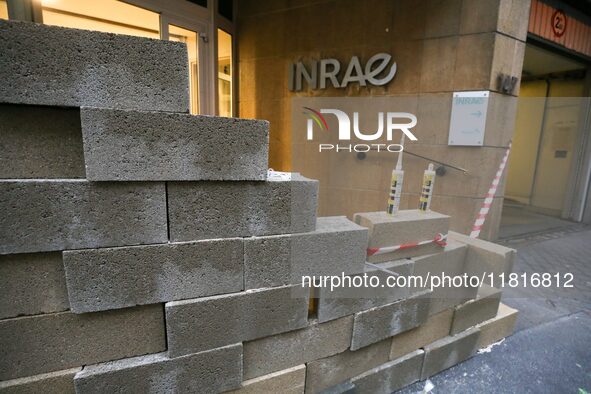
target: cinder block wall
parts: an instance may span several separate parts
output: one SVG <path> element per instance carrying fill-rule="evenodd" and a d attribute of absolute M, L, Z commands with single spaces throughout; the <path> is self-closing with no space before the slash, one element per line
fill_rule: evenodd
<path fill-rule="evenodd" d="M 521 73 L 529 15 L 529 0 L 397 0 L 271 1 L 243 0 L 238 5 L 239 113 L 241 117 L 263 118 L 270 121 L 270 167 L 283 170 L 293 169 L 321 181 L 319 207 L 321 215 L 342 214 L 351 218 L 354 212 L 382 210 L 387 198 L 388 182 L 374 183 L 375 179 L 389 179 L 390 166 L 361 163 L 352 155 L 346 154 L 312 163 L 304 163 L 297 157 L 292 157 L 291 98 L 295 96 L 386 96 L 409 95 L 413 97 L 405 111 L 416 113 L 419 121 L 415 131 L 420 141 L 406 146 L 415 153 L 466 168 L 469 176 L 450 170 L 436 182 L 433 209 L 452 216 L 451 228 L 462 233 L 469 232 L 512 135 L 519 86 L 511 96 L 500 93 L 497 82 L 500 73 L 520 77 Z M 362 62 L 378 52 L 389 52 L 398 64 L 396 77 L 385 87 L 361 87 L 352 83 L 345 89 L 310 90 L 294 93 L 288 91 L 288 64 L 335 57 L 345 65 L 353 55 L 358 56 Z M 447 147 L 452 91 L 489 90 L 493 92 L 490 100 L 484 147 Z M 499 188 L 480 237 L 496 239 L 504 191 L 504 182 Z M 427 162 L 406 155 L 405 178 L 419 185 Z M 409 185 L 402 199 L 402 208 L 415 208 L 418 200 L 418 186 L 413 189 Z M 346 177 L 337 175 L 340 171 L 347 171 Z"/>
<path fill-rule="evenodd" d="M 338 384 L 337 393 L 354 387 L 360 392 L 391 392 L 448 368 L 511 332 L 517 312 L 499 307 L 500 290 L 466 284 L 455 288 L 379 288 L 376 293 L 354 294 L 317 289 L 317 310 L 309 311 L 310 288 L 301 289 L 302 276 L 360 277 L 363 273 L 382 278 L 399 274 L 441 272 L 481 276 L 483 272 L 507 272 L 512 265 L 513 250 L 449 232 L 449 245 L 426 245 L 391 255 L 370 267 L 365 264 L 369 244 L 379 248 L 434 236 L 433 230 L 448 233 L 448 216 L 411 211 L 392 217 L 382 211 L 353 222 L 344 217 L 316 217 L 318 182 L 295 174 L 267 173 L 268 121 L 188 115 L 186 48 L 177 43 L 0 20 L 0 72 L 5 82 L 0 87 L 0 154 L 4 166 L 0 181 L 0 393 L 96 394 L 113 393 L 196 393 L 239 392 L 315 393 Z M 167 87 L 163 89 L 146 75 L 129 79 L 129 73 L 150 62 L 154 53 L 176 60 L 176 68 L 156 60 L 149 69 Z M 108 74 L 86 72 L 90 60 L 102 62 Z M 174 111 L 163 101 L 179 96 Z M 101 49 L 104 53 L 90 53 L 78 47 Z M 45 48 L 26 44 L 44 42 Z"/>

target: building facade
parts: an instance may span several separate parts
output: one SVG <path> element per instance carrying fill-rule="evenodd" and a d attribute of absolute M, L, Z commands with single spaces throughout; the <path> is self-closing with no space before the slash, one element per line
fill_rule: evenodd
<path fill-rule="evenodd" d="M 49 24 L 186 42 L 190 60 L 191 113 L 266 119 L 271 122 L 269 166 L 275 170 L 296 171 L 320 181 L 319 212 L 321 216 L 344 215 L 385 209 L 395 155 L 375 157 L 370 154 L 305 154 L 308 148 L 299 138 L 304 131 L 294 122 L 294 99 L 351 98 L 396 99 L 400 106 L 394 110 L 415 114 L 418 121 L 413 130 L 419 140 L 405 144 L 405 182 L 400 207 L 413 209 L 418 202 L 423 171 L 431 161 L 439 169 L 431 208 L 452 216 L 452 230 L 469 233 L 482 207 L 507 149 L 512 146 L 508 167 L 497 188 L 480 237 L 496 239 L 503 207 L 508 200 L 522 208 L 576 221 L 591 221 L 589 182 L 591 171 L 591 147 L 589 111 L 591 36 L 589 7 L 584 4 L 546 0 L 367 0 L 226 1 L 222 0 L 104 0 L 100 2 L 75 0 L 0 0 L 0 18 L 25 19 Z M 338 87 L 327 83 L 322 90 L 305 83 L 301 89 L 290 89 L 290 72 L 298 63 L 310 67 L 323 59 L 335 59 L 342 67 L 336 78 L 339 82 L 352 58 L 357 58 L 363 66 L 376 54 L 388 54 L 396 65 L 395 76 L 381 86 L 354 82 Z M 464 92 L 487 92 L 487 108 L 482 141 L 476 146 L 456 145 L 449 137 L 455 94 Z M 548 99 L 552 97 L 571 98 L 568 103 Z"/>

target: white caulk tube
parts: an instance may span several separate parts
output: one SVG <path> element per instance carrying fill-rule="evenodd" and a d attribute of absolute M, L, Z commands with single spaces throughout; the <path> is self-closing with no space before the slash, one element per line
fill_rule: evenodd
<path fill-rule="evenodd" d="M 389 215 L 393 215 L 399 210 L 404 173 L 402 167 L 403 145 L 405 136 L 403 132 L 400 144 L 401 150 L 398 155 L 398 157 L 396 165 L 392 172 L 390 188 L 388 201 L 387 208 L 387 212 Z"/>
<path fill-rule="evenodd" d="M 422 188 L 419 201 L 419 210 L 424 212 L 429 211 L 432 197 L 435 178 L 436 173 L 435 173 L 433 164 L 429 162 L 428 168 L 425 170 L 423 178 Z"/>

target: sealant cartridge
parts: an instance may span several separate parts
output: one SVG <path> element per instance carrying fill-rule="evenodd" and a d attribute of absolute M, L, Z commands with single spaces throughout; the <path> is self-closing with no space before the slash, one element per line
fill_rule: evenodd
<path fill-rule="evenodd" d="M 424 212 L 429 211 L 432 197 L 435 178 L 436 174 L 434 170 L 434 164 L 430 163 L 424 173 L 423 179 L 422 188 L 419 200 L 419 210 Z"/>

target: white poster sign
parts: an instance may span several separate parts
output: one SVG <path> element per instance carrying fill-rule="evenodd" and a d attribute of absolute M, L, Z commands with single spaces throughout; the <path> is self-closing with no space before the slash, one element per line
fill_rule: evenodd
<path fill-rule="evenodd" d="M 484 142 L 485 129 L 487 114 L 488 103 L 490 91 L 473 91 L 469 92 L 454 92 L 453 99 L 449 132 L 448 145 L 463 146 L 482 146 Z"/>

